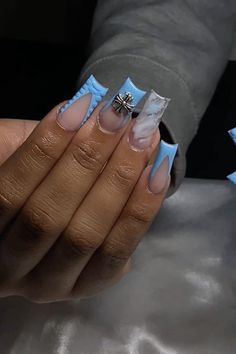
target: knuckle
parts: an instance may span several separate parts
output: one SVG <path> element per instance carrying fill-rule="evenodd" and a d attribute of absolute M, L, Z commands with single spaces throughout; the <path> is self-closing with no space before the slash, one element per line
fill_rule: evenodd
<path fill-rule="evenodd" d="M 73 159 L 74 159 L 77 164 L 87 170 L 93 171 L 97 169 L 102 167 L 102 162 L 101 155 L 98 149 L 97 150 L 95 145 L 94 147 L 94 143 L 88 142 L 80 142 L 79 144 L 73 143 L 73 146 L 71 151 Z"/>
<path fill-rule="evenodd" d="M 40 158 L 40 160 L 47 160 L 54 161 L 58 158 L 57 157 L 54 151 L 54 144 L 52 143 L 50 138 L 45 136 L 46 137 L 42 137 L 40 141 L 34 143 L 31 150 L 31 156 L 37 160 Z"/>
<path fill-rule="evenodd" d="M 64 238 L 64 251 L 68 257 L 87 257 L 94 253 L 98 247 L 99 246 L 97 241 L 93 240 L 89 235 L 86 237 L 82 237 L 80 234 L 73 231 L 73 234 Z"/>
<path fill-rule="evenodd" d="M 118 166 L 118 168 L 115 168 L 109 175 L 109 181 L 113 186 L 114 184 L 119 188 L 125 189 L 128 187 L 135 181 L 135 172 L 133 167 L 131 166 L 133 165 L 121 165 L 123 166 Z"/>
<path fill-rule="evenodd" d="M 110 242 L 103 248 L 102 253 L 102 262 L 105 267 L 110 269 L 111 272 L 125 263 L 130 257 L 131 253 L 127 245 L 121 244 L 123 243 L 114 242 Z M 102 272 L 102 274 L 106 274 L 106 272 Z"/>
<path fill-rule="evenodd" d="M 32 206 L 27 206 L 22 212 L 20 218 L 21 231 L 20 234 L 21 238 L 30 242 L 33 241 L 41 241 L 45 234 L 49 234 L 53 231 L 55 224 L 55 223 L 49 215 L 48 213 L 38 207 Z"/>
<path fill-rule="evenodd" d="M 152 220 L 153 216 L 148 212 L 148 208 L 147 206 L 143 206 L 139 205 L 141 206 L 136 206 L 125 211 L 124 214 L 124 220 L 126 220 L 126 224 L 130 225 L 133 227 L 137 226 L 138 227 L 145 226 L 149 225 Z"/>

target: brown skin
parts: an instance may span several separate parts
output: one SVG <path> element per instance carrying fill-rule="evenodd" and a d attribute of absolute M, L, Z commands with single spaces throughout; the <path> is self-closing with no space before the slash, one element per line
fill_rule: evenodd
<path fill-rule="evenodd" d="M 138 152 L 133 150 L 128 143 L 128 134 L 133 122 L 114 135 L 101 132 L 97 123 L 97 117 L 100 105 L 85 125 L 76 133 L 65 131 L 56 122 L 57 106 L 41 121 L 0 120 L 0 296 L 19 295 L 26 297 L 36 302 L 46 302 L 91 296 L 116 283 L 129 269 L 131 256 L 162 204 L 168 187 L 159 195 L 151 194 L 147 188 L 148 175 L 150 171 L 150 166 L 146 167 L 159 142 L 159 131 L 153 144 L 147 151 Z"/>

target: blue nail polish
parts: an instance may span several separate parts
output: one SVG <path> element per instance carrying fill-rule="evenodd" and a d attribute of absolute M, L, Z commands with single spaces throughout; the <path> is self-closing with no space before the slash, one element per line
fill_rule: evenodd
<path fill-rule="evenodd" d="M 174 162 L 174 159 L 176 155 L 178 148 L 178 144 L 169 144 L 162 140 L 161 140 L 158 153 L 154 162 L 150 175 L 151 179 L 154 176 L 157 170 L 160 166 L 166 157 L 167 159 L 168 157 L 169 172 L 168 170 L 169 174 L 170 174 L 172 166 Z"/>
<path fill-rule="evenodd" d="M 111 99 L 107 104 L 106 106 L 112 106 L 114 102 L 118 95 L 121 97 L 125 96 L 126 93 L 128 93 L 133 97 L 130 99 L 130 103 L 132 103 L 132 107 L 135 108 L 140 101 L 144 96 L 146 93 L 146 91 L 141 90 L 135 86 L 131 79 L 129 78 L 128 77 L 119 90 Z M 130 111 L 128 111 L 129 114 L 133 113 Z M 106 108 L 107 107 L 103 108 L 106 109 Z"/>
<path fill-rule="evenodd" d="M 236 128 L 234 128 L 228 131 L 228 133 L 229 133 L 231 137 L 234 142 L 235 146 L 236 144 Z"/>
<path fill-rule="evenodd" d="M 85 83 L 73 97 L 59 109 L 59 114 L 64 112 L 76 101 L 87 94 L 91 94 L 91 99 L 90 104 L 88 108 L 88 110 L 83 120 L 82 125 L 86 122 L 91 115 L 93 111 L 102 100 L 103 98 L 106 94 L 108 90 L 108 89 L 104 87 L 97 81 L 93 75 L 91 75 Z"/>
<path fill-rule="evenodd" d="M 236 184 L 236 172 L 233 173 L 227 176 L 228 179 L 235 184 Z"/>
<path fill-rule="evenodd" d="M 146 93 L 146 91 L 141 90 L 135 86 L 131 79 L 129 78 L 128 77 L 122 86 L 119 90 L 119 93 L 123 95 L 127 92 L 128 92 L 132 95 L 133 99 L 132 101 L 132 105 L 136 106 L 139 102 L 144 96 Z M 112 100 L 113 100 L 116 95 L 115 95 Z"/>
<path fill-rule="evenodd" d="M 134 110 L 137 105 L 144 96 L 146 92 L 136 87 L 129 77 L 126 80 L 118 91 L 105 106 L 104 106 L 99 115 L 99 119 L 100 127 L 104 130 L 110 132 L 114 132 L 126 125 Z"/>

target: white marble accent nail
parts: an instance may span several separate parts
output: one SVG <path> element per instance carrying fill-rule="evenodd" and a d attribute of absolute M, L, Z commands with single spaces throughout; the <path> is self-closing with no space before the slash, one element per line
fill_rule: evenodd
<path fill-rule="evenodd" d="M 136 121 L 132 129 L 129 139 L 131 145 L 135 148 L 143 150 L 149 147 L 152 143 L 155 134 L 157 129 L 158 128 L 165 110 L 171 99 L 163 97 L 159 95 L 153 90 L 152 90 L 142 110 L 136 119 Z"/>

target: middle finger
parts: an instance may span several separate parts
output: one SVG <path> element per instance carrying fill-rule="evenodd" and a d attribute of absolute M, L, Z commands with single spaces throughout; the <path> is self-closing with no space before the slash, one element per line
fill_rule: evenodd
<path fill-rule="evenodd" d="M 115 99 L 119 96 L 115 95 L 113 99 L 99 112 L 99 120 L 95 113 L 76 135 L 64 154 L 42 183 L 29 199 L 19 214 L 13 225 L 4 237 L 4 241 L 1 250 L 1 259 L 10 272 L 14 272 L 14 277 L 19 277 L 24 275 L 38 263 L 67 225 L 76 210 L 92 186 L 104 165 L 115 148 L 125 130 L 132 111 L 128 111 L 123 109 L 117 113 L 114 108 Z M 130 102 L 135 106 L 146 92 L 140 90 L 128 79 L 118 92 L 121 98 L 128 92 L 130 96 Z M 114 125 L 109 125 L 111 120 Z"/>

